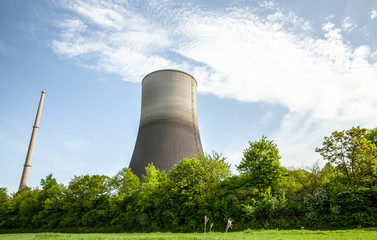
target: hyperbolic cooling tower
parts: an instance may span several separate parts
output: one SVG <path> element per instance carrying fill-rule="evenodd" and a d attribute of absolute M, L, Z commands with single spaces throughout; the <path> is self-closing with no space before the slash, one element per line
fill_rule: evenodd
<path fill-rule="evenodd" d="M 149 163 L 153 163 L 156 167 L 167 172 L 176 164 L 183 159 L 193 157 L 198 154 L 203 152 L 198 128 L 197 109 L 197 82 L 192 76 L 184 72 L 175 70 L 160 70 L 151 73 L 144 77 L 142 84 L 142 96 L 141 117 L 137 139 L 129 168 L 140 178 L 145 172 L 145 168 Z"/>

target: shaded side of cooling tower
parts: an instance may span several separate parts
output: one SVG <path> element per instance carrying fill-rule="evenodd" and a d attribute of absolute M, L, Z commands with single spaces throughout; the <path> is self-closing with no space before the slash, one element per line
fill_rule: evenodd
<path fill-rule="evenodd" d="M 142 97 L 141 116 L 138 135 L 129 168 L 140 178 L 145 172 L 145 168 L 149 163 L 153 163 L 156 167 L 167 172 L 182 159 L 194 157 L 196 155 L 203 152 L 198 128 L 197 107 L 197 82 L 192 76 L 184 72 L 175 70 L 160 70 L 149 74 L 142 80 Z"/>

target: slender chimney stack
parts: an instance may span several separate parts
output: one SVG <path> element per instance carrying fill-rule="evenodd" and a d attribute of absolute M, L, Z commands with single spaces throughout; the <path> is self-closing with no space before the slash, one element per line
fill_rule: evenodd
<path fill-rule="evenodd" d="M 44 95 L 47 93 L 43 90 L 41 93 L 41 96 L 37 113 L 32 133 L 26 158 L 22 176 L 20 184 L 19 189 L 20 190 L 27 186 L 27 183 L 29 175 L 31 165 L 32 157 L 36 139 L 37 133 L 39 126 L 40 117 L 42 109 L 44 99 Z"/>

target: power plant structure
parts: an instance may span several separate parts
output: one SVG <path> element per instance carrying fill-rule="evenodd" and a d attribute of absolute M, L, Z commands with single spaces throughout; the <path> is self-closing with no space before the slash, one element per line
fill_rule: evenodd
<path fill-rule="evenodd" d="M 153 72 L 145 76 L 142 82 L 142 92 L 141 115 L 138 134 L 134 150 L 129 167 L 140 178 L 145 172 L 145 168 L 149 163 L 153 163 L 159 170 L 168 172 L 174 165 L 179 163 L 183 158 L 191 158 L 203 152 L 198 126 L 197 107 L 197 82 L 192 76 L 187 73 L 177 70 L 166 69 Z"/>
<path fill-rule="evenodd" d="M 20 190 L 27 186 L 28 179 L 31 166 L 32 157 L 34 149 L 37 133 L 39 127 L 39 123 L 45 94 L 47 93 L 43 90 L 41 93 L 41 96 L 36 116 L 30 141 L 26 158 L 20 183 L 19 187 L 19 191 Z"/>

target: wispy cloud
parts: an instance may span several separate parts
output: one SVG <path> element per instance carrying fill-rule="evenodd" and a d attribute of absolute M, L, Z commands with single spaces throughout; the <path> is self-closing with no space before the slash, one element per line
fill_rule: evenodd
<path fill-rule="evenodd" d="M 84 1 L 73 1 L 63 7 L 68 9 L 73 13 L 71 18 L 68 18 L 58 24 L 62 28 L 61 37 L 52 41 L 52 46 L 55 52 L 66 56 L 70 58 L 85 56 L 85 59 L 93 58 L 96 62 L 95 66 L 91 65 L 88 67 L 94 67 L 98 69 L 122 75 L 126 81 L 140 81 L 140 76 L 156 69 L 161 68 L 167 65 L 175 65 L 168 59 L 160 55 L 161 52 L 165 52 L 170 48 L 171 42 L 168 36 L 168 31 L 155 24 L 149 19 L 145 18 L 139 14 L 128 10 L 120 5 L 111 2 L 105 3 L 101 1 L 91 1 L 89 4 Z"/>
<path fill-rule="evenodd" d="M 377 10 L 372 10 L 370 16 L 371 19 L 376 19 L 377 17 Z"/>
<path fill-rule="evenodd" d="M 66 7 L 72 15 L 59 23 L 61 34 L 59 38 L 51 42 L 55 53 L 82 60 L 85 65 L 88 58 L 94 59 L 95 63 L 89 66 L 102 70 L 119 74 L 127 81 L 140 81 L 144 75 L 151 71 L 162 68 L 178 68 L 193 74 L 199 82 L 199 93 L 212 93 L 220 97 L 225 97 L 247 102 L 272 102 L 280 104 L 289 109 L 288 114 L 282 119 L 280 129 L 275 135 L 285 162 L 289 164 L 298 164 L 308 161 L 308 166 L 318 158 L 314 155 L 307 154 L 321 143 L 321 139 L 335 129 L 347 128 L 353 125 L 372 127 L 377 125 L 377 98 L 373 90 L 377 88 L 377 68 L 375 62 L 370 62 L 372 58 L 370 46 L 354 48 L 343 39 L 341 28 L 345 31 L 351 31 L 355 26 L 350 19 L 345 19 L 342 26 L 338 27 L 328 18 L 322 27 L 323 36 L 313 36 L 310 23 L 291 12 L 285 12 L 277 8 L 270 2 L 266 2 L 258 9 L 246 6 L 242 8 L 230 8 L 210 11 L 184 5 L 169 7 L 163 3 L 158 4 L 150 3 L 142 6 L 142 11 L 130 3 L 121 4 L 110 2 L 93 1 L 89 3 L 81 1 L 72 1 Z"/>
<path fill-rule="evenodd" d="M 354 23 L 350 17 L 346 17 L 343 21 L 342 25 L 342 29 L 347 32 L 350 32 L 354 30 L 357 26 L 358 25 Z"/>

